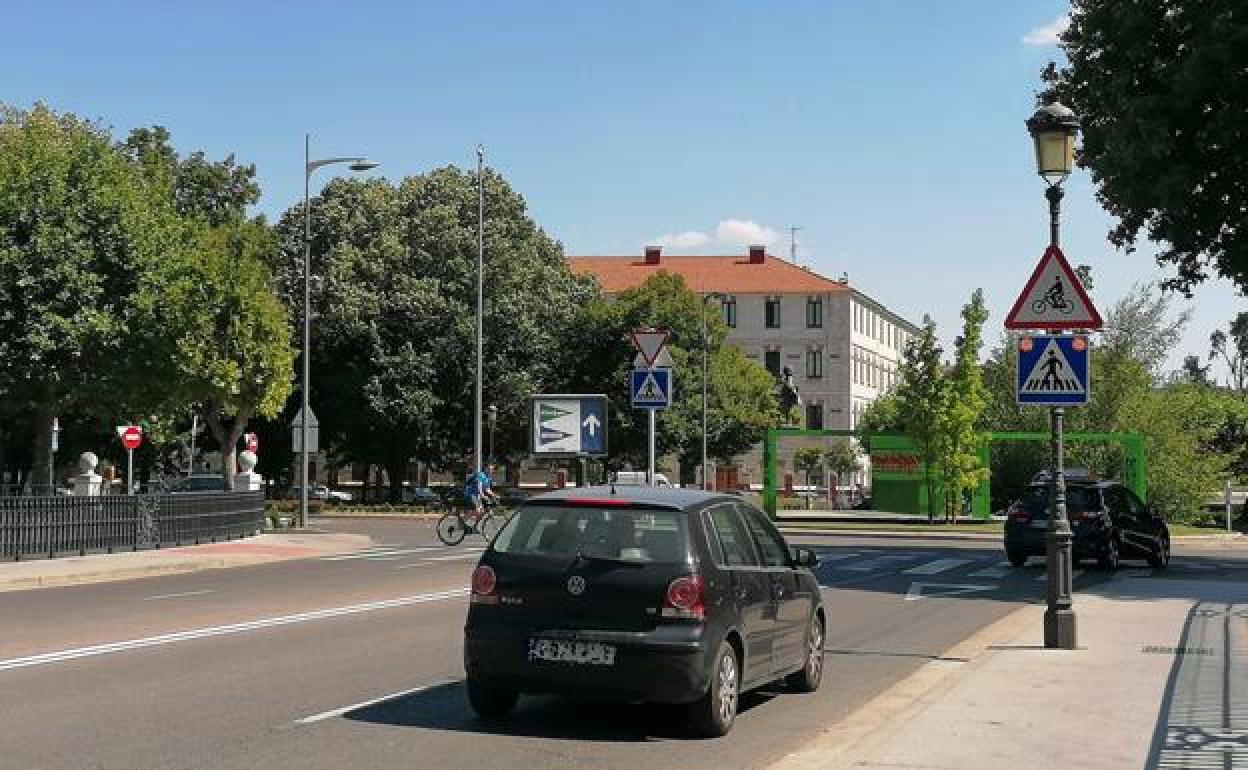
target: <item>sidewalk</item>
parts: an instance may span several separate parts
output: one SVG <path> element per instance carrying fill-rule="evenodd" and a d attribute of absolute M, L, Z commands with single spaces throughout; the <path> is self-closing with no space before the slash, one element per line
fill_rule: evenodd
<path fill-rule="evenodd" d="M 372 539 L 365 535 L 310 532 L 284 534 L 265 534 L 240 540 L 151 550 L 48 559 L 35 559 L 16 562 L 0 562 L 0 592 L 111 581 L 190 572 L 207 569 L 247 566 L 351 552 L 372 545 Z"/>
<path fill-rule="evenodd" d="M 1123 576 L 1076 596 L 1079 650 L 1065 651 L 1043 649 L 1042 606 L 1025 606 L 959 647 L 969 663 L 929 664 L 799 751 L 782 759 L 770 770 L 822 770 L 834 768 L 945 768 L 961 770 L 996 770 L 1000 768 L 1140 768 L 1195 767 L 1248 768 L 1248 585 L 1227 581 L 1174 580 Z"/>

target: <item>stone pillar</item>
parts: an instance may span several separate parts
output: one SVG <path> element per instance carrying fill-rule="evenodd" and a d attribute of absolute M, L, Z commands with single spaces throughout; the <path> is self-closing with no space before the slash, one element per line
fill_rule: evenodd
<path fill-rule="evenodd" d="M 78 496 L 99 496 L 101 492 L 102 477 L 94 472 L 98 464 L 98 457 L 93 453 L 88 451 L 81 454 L 78 462 L 80 474 L 73 479 L 73 495 Z"/>
<path fill-rule="evenodd" d="M 256 455 L 252 452 L 246 450 L 238 454 L 238 463 L 240 471 L 236 474 L 234 482 L 234 491 L 240 491 L 255 492 L 263 490 L 263 477 L 254 471 L 257 461 Z"/>

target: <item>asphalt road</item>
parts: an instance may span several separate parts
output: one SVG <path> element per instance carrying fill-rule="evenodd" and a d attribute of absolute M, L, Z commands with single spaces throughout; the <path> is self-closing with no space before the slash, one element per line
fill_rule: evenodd
<path fill-rule="evenodd" d="M 994 542 L 802 537 L 821 553 L 820 575 L 830 620 L 824 687 L 813 696 L 766 692 L 743 698 L 744 712 L 729 736 L 711 742 L 683 738 L 681 713 L 673 708 L 525 697 L 509 722 L 478 721 L 464 702 L 460 643 L 466 586 L 477 551 L 438 545 L 428 523 L 338 519 L 319 522 L 328 529 L 369 533 L 380 545 L 361 554 L 114 583 L 0 594 L 0 767 L 7 768 L 593 768 L 753 768 L 767 765 L 966 637 L 1023 604 L 1043 599 L 1042 564 L 1011 570 Z M 1248 563 L 1239 552 L 1179 548 L 1172 574 L 1188 578 L 1248 580 Z M 1128 569 L 1111 579 L 1154 578 L 1150 569 Z M 1090 569 L 1076 579 L 1076 589 L 1107 577 Z"/>

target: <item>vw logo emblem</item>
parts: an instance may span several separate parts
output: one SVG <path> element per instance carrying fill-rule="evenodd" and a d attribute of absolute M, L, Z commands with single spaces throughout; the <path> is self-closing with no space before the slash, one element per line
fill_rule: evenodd
<path fill-rule="evenodd" d="M 583 576 L 576 575 L 569 578 L 567 582 L 567 589 L 570 594 L 577 596 L 583 594 L 586 588 L 586 582 Z"/>

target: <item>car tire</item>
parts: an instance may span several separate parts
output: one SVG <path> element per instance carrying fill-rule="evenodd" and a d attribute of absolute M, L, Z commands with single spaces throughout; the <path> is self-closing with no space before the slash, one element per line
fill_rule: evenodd
<path fill-rule="evenodd" d="M 816 615 L 811 621 L 806 638 L 806 659 L 802 669 L 785 677 L 785 683 L 788 688 L 796 692 L 809 693 L 815 692 L 819 686 L 823 671 L 824 626 L 822 620 Z"/>
<path fill-rule="evenodd" d="M 486 685 L 471 677 L 467 681 L 467 692 L 470 705 L 479 716 L 485 718 L 497 718 L 506 716 L 513 710 L 518 700 L 518 691 Z"/>
<path fill-rule="evenodd" d="M 1118 568 L 1120 561 L 1120 552 L 1118 543 L 1116 537 L 1111 536 L 1108 541 L 1105 551 L 1098 558 L 1098 566 L 1105 571 L 1113 571 Z"/>
<path fill-rule="evenodd" d="M 1007 558 L 1010 564 L 1016 568 L 1023 567 L 1029 558 L 1027 554 L 1007 550 Z"/>
<path fill-rule="evenodd" d="M 688 706 L 689 717 L 693 734 L 698 737 L 711 738 L 723 736 L 730 731 L 736 715 L 740 691 L 740 664 L 734 648 L 725 640 L 720 646 L 715 656 L 707 692 Z"/>
<path fill-rule="evenodd" d="M 1158 542 L 1157 548 L 1153 554 L 1149 556 L 1147 561 L 1150 567 L 1157 569 L 1164 569 L 1168 566 L 1171 557 L 1170 546 L 1170 539 L 1168 531 L 1163 530 Z"/>

